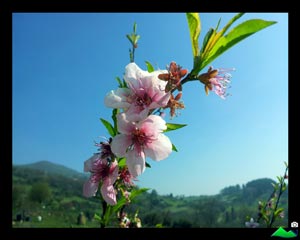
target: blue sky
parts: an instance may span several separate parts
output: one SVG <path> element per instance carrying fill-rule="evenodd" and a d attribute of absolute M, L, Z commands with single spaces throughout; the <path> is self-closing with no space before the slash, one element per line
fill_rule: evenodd
<path fill-rule="evenodd" d="M 129 52 L 130 44 L 125 35 L 132 32 L 133 23 L 137 22 L 137 32 L 141 36 L 134 61 L 142 68 L 146 70 L 145 61 L 149 61 L 157 68 L 164 69 L 172 60 L 191 71 L 192 67 L 192 51 L 185 13 L 13 13 L 13 19 L 13 142 L 13 164 L 23 164 L 46 160 L 64 165 L 82 172 L 84 161 L 97 151 L 93 141 L 100 141 L 102 136 L 109 136 L 99 120 L 100 117 L 110 120 L 111 109 L 104 107 L 104 97 L 109 91 L 117 88 L 116 76 L 122 77 L 126 66 L 129 62 Z M 161 194 L 189 195 L 216 194 L 224 187 L 237 184 L 244 184 L 254 179 L 266 177 L 274 178 L 284 172 L 284 161 L 288 161 L 288 13 L 246 13 L 234 26 L 248 19 L 257 18 L 279 22 L 251 36 L 229 50 L 210 64 L 216 68 L 235 68 L 230 89 L 231 96 L 224 101 L 212 92 L 207 97 L 202 86 L 198 81 L 184 84 L 183 99 L 186 107 L 179 116 L 170 121 L 168 116 L 164 119 L 168 122 L 189 124 L 184 128 L 167 134 L 180 152 L 174 152 L 166 159 L 159 162 L 147 160 L 151 165 L 139 178 L 138 185 L 155 189 Z M 221 16 L 221 28 L 235 13 L 204 13 L 199 15 L 202 21 L 201 44 L 203 37 L 210 27 L 215 27 Z"/>

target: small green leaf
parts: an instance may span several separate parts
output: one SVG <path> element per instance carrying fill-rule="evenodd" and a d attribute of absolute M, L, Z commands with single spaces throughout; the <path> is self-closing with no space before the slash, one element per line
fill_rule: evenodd
<path fill-rule="evenodd" d="M 226 25 L 221 31 L 220 29 L 220 35 L 223 36 L 232 24 L 246 13 L 239 13 L 235 15 Z M 220 23 L 221 19 L 220 19 L 218 23 L 217 27 L 217 29 Z"/>
<path fill-rule="evenodd" d="M 275 21 L 267 21 L 259 19 L 252 19 L 244 22 L 240 24 L 234 28 L 225 36 L 220 37 L 217 42 L 213 45 L 207 56 L 203 61 L 201 65 L 201 69 L 202 69 L 219 56 L 236 44 L 241 41 L 255 33 L 267 27 L 276 23 Z M 228 27 L 228 23 L 222 30 L 223 34 L 227 29 Z"/>
<path fill-rule="evenodd" d="M 189 28 L 193 54 L 194 57 L 199 55 L 199 46 L 198 39 L 200 35 L 201 29 L 201 23 L 200 18 L 198 13 L 186 13 L 186 15 L 188 23 Z"/>
<path fill-rule="evenodd" d="M 150 164 L 146 162 L 146 167 L 151 168 L 151 165 Z"/>
<path fill-rule="evenodd" d="M 150 73 L 154 71 L 154 67 L 153 66 L 149 61 L 145 61 L 147 68 L 148 72 Z"/>
<path fill-rule="evenodd" d="M 105 226 L 107 225 L 111 216 L 114 211 L 113 210 L 113 206 L 109 205 L 107 205 L 106 211 L 104 217 L 103 215 L 103 220 L 102 220 Z"/>
<path fill-rule="evenodd" d="M 215 31 L 213 28 L 210 28 L 208 32 L 206 34 L 204 38 L 200 54 L 201 55 L 206 47 L 209 40 L 213 35 L 214 37 Z"/>
<path fill-rule="evenodd" d="M 128 88 L 127 82 L 123 79 L 123 88 Z"/>
<path fill-rule="evenodd" d="M 166 123 L 167 127 L 167 129 L 163 131 L 166 132 L 171 131 L 182 128 L 183 127 L 187 126 L 187 124 L 180 124 Z"/>
<path fill-rule="evenodd" d="M 132 44 L 134 44 L 133 37 L 132 35 L 127 34 L 126 36 L 131 43 Z"/>
<path fill-rule="evenodd" d="M 126 158 L 120 158 L 118 162 L 118 166 L 120 167 L 124 167 L 126 164 Z"/>
<path fill-rule="evenodd" d="M 94 215 L 94 219 L 100 221 L 102 221 L 101 217 L 97 214 L 95 213 Z"/>
<path fill-rule="evenodd" d="M 100 118 L 101 121 L 108 131 L 108 132 L 113 138 L 116 134 L 114 127 L 109 123 L 109 122 L 102 118 Z"/>
<path fill-rule="evenodd" d="M 135 197 L 136 199 L 136 197 L 144 192 L 149 190 L 149 188 L 143 188 L 139 189 L 136 189 L 132 190 L 129 196 L 130 201 L 134 200 Z M 116 212 L 120 209 L 127 203 L 127 199 L 123 196 L 118 200 L 117 204 L 112 207 L 112 211 L 115 212 Z"/>
<path fill-rule="evenodd" d="M 276 183 L 271 183 L 275 191 L 279 190 L 278 189 L 278 184 Z"/>
<path fill-rule="evenodd" d="M 151 188 L 139 188 L 141 189 L 136 189 L 132 190 L 132 191 L 129 197 L 130 199 L 131 200 L 132 200 L 138 196 L 139 195 L 149 190 Z"/>
<path fill-rule="evenodd" d="M 284 163 L 286 168 L 288 168 L 288 163 L 285 161 Z"/>
<path fill-rule="evenodd" d="M 135 21 L 133 27 L 133 32 L 136 33 L 137 25 Z"/>
<path fill-rule="evenodd" d="M 207 60 L 209 57 L 211 51 L 216 44 L 219 40 L 225 33 L 230 26 L 245 13 L 240 13 L 236 15 L 235 15 L 220 32 L 217 32 L 217 30 L 221 21 L 221 19 L 220 18 L 216 27 L 211 33 L 212 33 L 208 39 L 206 39 L 204 39 L 205 47 L 201 49 L 201 54 L 198 58 L 194 58 L 194 64 L 192 72 L 192 74 L 197 75 L 208 63 L 206 65 Z M 207 40 L 206 44 L 205 42 Z"/>
<path fill-rule="evenodd" d="M 178 152 L 178 151 L 175 145 L 173 143 L 172 146 L 172 150 L 176 152 Z"/>
<path fill-rule="evenodd" d="M 275 211 L 274 216 L 275 218 L 281 213 L 285 210 L 283 208 L 279 208 Z"/>
<path fill-rule="evenodd" d="M 112 114 L 112 119 L 114 123 L 114 130 L 115 136 L 118 132 L 117 121 L 117 117 L 116 117 L 120 110 L 118 109 L 113 109 Z"/>
<path fill-rule="evenodd" d="M 116 79 L 119 85 L 119 86 L 117 87 L 122 88 L 122 82 L 120 78 L 118 77 L 114 78 Z"/>
<path fill-rule="evenodd" d="M 287 186 L 285 182 L 284 182 L 282 186 L 282 192 L 284 192 L 287 188 Z"/>

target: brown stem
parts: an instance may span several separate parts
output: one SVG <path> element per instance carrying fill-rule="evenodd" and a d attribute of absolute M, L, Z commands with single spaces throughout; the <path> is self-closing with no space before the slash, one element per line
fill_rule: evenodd
<path fill-rule="evenodd" d="M 103 208 L 102 217 L 102 221 L 100 225 L 101 228 L 105 228 L 105 223 L 103 221 L 107 208 L 107 204 L 103 199 L 102 202 L 102 210 Z"/>
<path fill-rule="evenodd" d="M 281 178 L 279 193 L 276 203 L 274 210 L 272 214 L 272 216 L 270 224 L 269 228 L 270 226 L 271 228 L 274 221 L 275 221 L 275 217 L 274 215 L 277 209 L 281 195 L 282 195 L 283 191 L 284 178 L 285 177 L 287 173 L 288 167 L 285 170 L 285 175 L 284 173 L 282 180 Z"/>

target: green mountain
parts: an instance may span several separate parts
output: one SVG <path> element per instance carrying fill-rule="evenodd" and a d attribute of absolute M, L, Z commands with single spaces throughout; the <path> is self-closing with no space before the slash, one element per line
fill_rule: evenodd
<path fill-rule="evenodd" d="M 288 238 L 292 238 L 297 237 L 297 234 L 295 233 L 291 230 L 287 232 L 284 228 L 281 227 L 277 229 L 271 236 L 273 237 L 277 236 L 276 237 Z"/>
<path fill-rule="evenodd" d="M 242 185 L 229 186 L 222 189 L 219 194 L 207 196 L 188 196 L 160 195 L 154 190 L 150 190 L 137 197 L 130 205 L 126 206 L 125 211 L 132 217 L 137 210 L 142 221 L 143 227 L 155 227 L 158 223 L 165 227 L 183 228 L 194 227 L 201 227 L 205 228 L 216 227 L 245 227 L 247 217 L 257 218 L 258 210 L 258 201 L 266 201 L 269 197 L 273 190 L 271 183 L 275 182 L 271 179 L 263 178 L 254 180 Z M 100 196 L 98 195 L 94 198 L 83 198 L 82 193 L 83 185 L 89 175 L 82 174 L 66 167 L 48 162 L 43 161 L 37 163 L 18 166 L 13 166 L 13 200 L 12 216 L 15 220 L 17 215 L 24 212 L 33 219 L 31 223 L 17 223 L 16 227 L 81 227 L 76 224 L 78 215 L 83 212 L 87 219 L 86 227 L 99 227 L 99 225 L 93 218 L 94 214 L 101 216 L 101 204 L 99 200 Z M 287 190 L 280 199 L 279 206 L 285 209 L 285 218 L 275 223 L 274 227 L 281 226 L 287 226 L 288 212 Z M 115 217 L 112 222 L 112 227 L 118 225 L 117 220 Z M 43 221 L 39 222 L 36 220 L 39 215 L 43 217 Z M 260 227 L 264 227 L 262 221 Z"/>
<path fill-rule="evenodd" d="M 70 177 L 81 178 L 86 176 L 86 174 L 80 173 L 75 170 L 72 169 L 65 166 L 47 161 L 40 161 L 34 163 L 22 165 L 15 165 L 16 167 L 23 168 L 32 169 L 40 171 L 45 173 L 46 174 L 57 174 L 62 175 L 66 177 Z"/>

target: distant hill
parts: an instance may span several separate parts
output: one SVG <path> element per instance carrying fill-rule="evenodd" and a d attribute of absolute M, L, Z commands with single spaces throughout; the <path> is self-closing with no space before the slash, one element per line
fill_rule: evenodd
<path fill-rule="evenodd" d="M 47 161 L 40 161 L 35 163 L 20 165 L 15 165 L 15 167 L 21 168 L 25 168 L 30 169 L 42 171 L 42 172 L 50 174 L 55 174 L 62 175 L 66 177 L 73 178 L 82 178 L 86 177 L 86 174 L 82 173 L 62 165 L 54 163 Z"/>
<path fill-rule="evenodd" d="M 183 228 L 192 227 L 245 227 L 245 221 L 251 217 L 256 218 L 258 213 L 258 201 L 267 201 L 273 191 L 272 183 L 275 181 L 268 178 L 261 178 L 250 181 L 242 185 L 237 184 L 232 186 L 227 186 L 220 190 L 219 194 L 204 196 L 188 196 L 160 195 L 153 189 L 140 195 L 128 206 L 126 206 L 126 212 L 132 216 L 138 211 L 144 227 L 154 227 L 158 224 L 162 224 L 165 227 Z M 62 165 L 56 164 L 46 161 L 43 161 L 30 164 L 13 166 L 13 209 L 12 216 L 16 219 L 16 215 L 24 210 L 32 217 L 36 219 L 38 215 L 42 214 L 43 218 L 42 222 L 34 221 L 30 224 L 34 227 L 69 227 L 76 224 L 78 214 L 83 211 L 89 220 L 86 227 L 97 227 L 96 222 L 92 220 L 95 213 L 101 216 L 101 205 L 99 201 L 99 194 L 94 198 L 87 198 L 83 197 L 82 192 L 83 186 L 89 175 L 78 172 Z M 43 183 L 46 187 L 50 189 L 51 195 L 44 203 L 45 208 L 41 208 L 41 204 L 32 200 L 31 195 L 33 187 L 38 183 Z M 288 190 L 282 196 L 279 203 L 279 207 L 285 209 L 284 213 L 285 217 L 276 221 L 275 226 L 288 226 Z M 117 219 L 115 215 L 113 222 L 111 226 L 117 226 Z M 264 227 L 263 221 L 260 221 L 261 227 Z"/>

